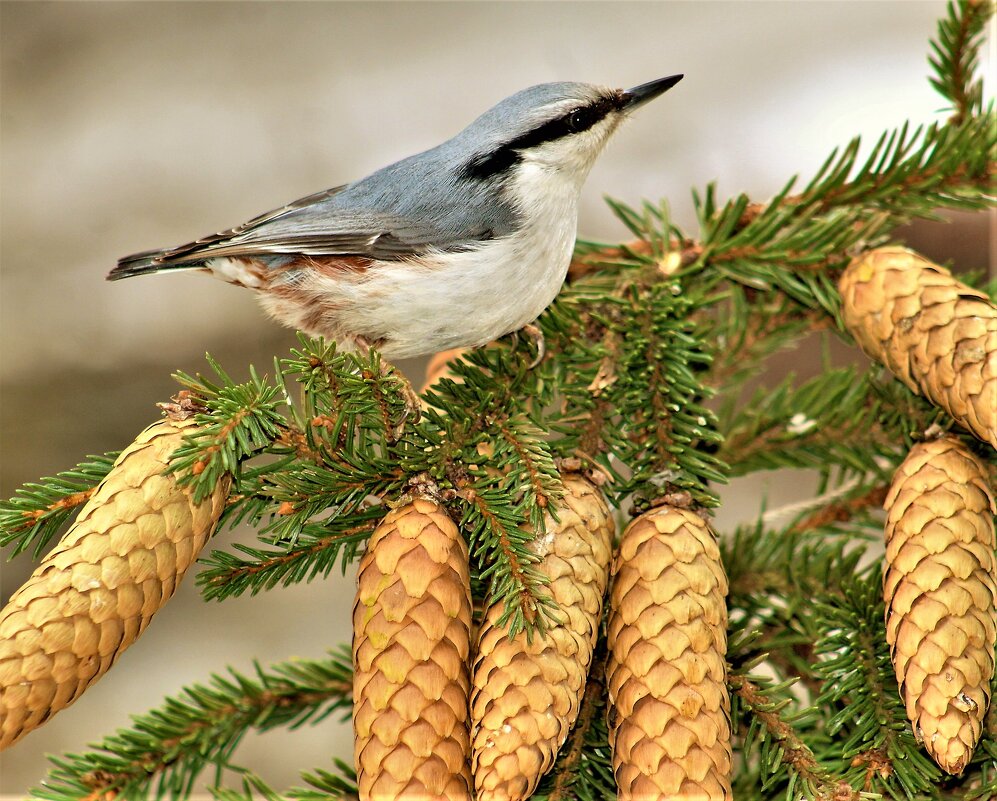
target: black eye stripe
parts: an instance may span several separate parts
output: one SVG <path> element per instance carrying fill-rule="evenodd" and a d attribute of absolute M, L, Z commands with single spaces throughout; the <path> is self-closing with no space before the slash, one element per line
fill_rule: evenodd
<path fill-rule="evenodd" d="M 524 149 L 536 146 L 575 133 L 579 133 L 592 127 L 607 115 L 614 105 L 610 100 L 605 99 L 589 105 L 573 109 L 527 133 L 520 136 L 508 143 L 505 147 L 516 149 Z"/>
<path fill-rule="evenodd" d="M 521 160 L 520 151 L 590 129 L 620 105 L 612 98 L 603 98 L 588 105 L 573 109 L 553 119 L 497 148 L 489 154 L 480 156 L 466 166 L 465 175 L 470 178 L 486 178 L 509 169 Z"/>

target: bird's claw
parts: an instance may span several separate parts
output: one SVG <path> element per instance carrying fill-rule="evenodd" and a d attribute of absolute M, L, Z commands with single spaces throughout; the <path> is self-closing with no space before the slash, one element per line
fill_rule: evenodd
<path fill-rule="evenodd" d="M 400 439 L 406 425 L 410 422 L 415 425 L 421 418 L 421 402 L 411 382 L 406 376 L 386 362 L 382 360 L 381 365 L 382 375 L 386 376 L 389 372 L 393 372 L 394 378 L 399 381 L 401 385 L 400 389 L 405 405 L 401 417 L 391 430 L 392 441 L 396 441 Z"/>
<path fill-rule="evenodd" d="M 539 327 L 531 323 L 522 327 L 521 332 L 532 340 L 537 350 L 537 354 L 528 366 L 528 369 L 532 369 L 539 365 L 546 355 L 545 337 Z"/>

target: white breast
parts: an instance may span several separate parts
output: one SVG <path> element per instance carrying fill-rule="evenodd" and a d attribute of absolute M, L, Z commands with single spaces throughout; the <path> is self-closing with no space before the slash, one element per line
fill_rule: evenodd
<path fill-rule="evenodd" d="M 521 165 L 511 191 L 518 199 L 525 225 L 518 233 L 485 242 L 475 250 L 419 258 L 420 262 L 379 262 L 357 277 L 346 280 L 318 277 L 327 284 L 322 289 L 338 307 L 336 315 L 340 330 L 384 342 L 383 351 L 391 358 L 402 358 L 456 347 L 479 346 L 534 321 L 554 298 L 564 281 L 573 250 L 577 227 L 577 202 L 581 183 L 532 163 Z"/>

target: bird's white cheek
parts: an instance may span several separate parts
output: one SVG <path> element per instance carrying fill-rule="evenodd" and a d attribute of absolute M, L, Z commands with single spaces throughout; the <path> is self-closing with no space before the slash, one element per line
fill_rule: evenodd
<path fill-rule="evenodd" d="M 524 154 L 524 164 L 532 164 L 541 166 L 550 171 L 569 176 L 580 186 L 583 182 L 613 133 L 622 121 L 618 115 L 605 119 L 589 130 L 570 136 L 549 142 Z"/>

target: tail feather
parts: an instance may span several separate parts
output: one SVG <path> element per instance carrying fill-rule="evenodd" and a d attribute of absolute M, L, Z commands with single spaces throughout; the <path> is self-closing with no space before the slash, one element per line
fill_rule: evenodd
<path fill-rule="evenodd" d="M 107 276 L 107 280 L 112 281 L 143 274 L 153 273 L 166 270 L 193 268 L 200 266 L 202 261 L 173 262 L 163 259 L 170 252 L 166 250 L 151 250 L 137 253 L 121 258 Z"/>

